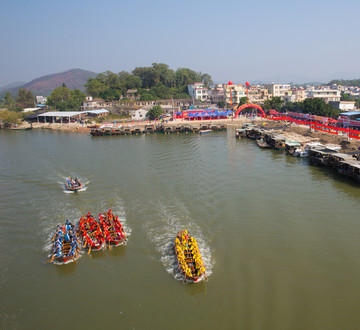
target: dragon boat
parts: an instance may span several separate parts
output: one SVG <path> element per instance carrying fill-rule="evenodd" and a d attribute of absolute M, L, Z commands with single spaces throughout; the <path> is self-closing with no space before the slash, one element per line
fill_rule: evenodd
<path fill-rule="evenodd" d="M 66 220 L 65 225 L 58 225 L 56 232 L 52 239 L 53 243 L 52 255 L 51 259 L 46 262 L 51 262 L 56 261 L 60 263 L 65 263 L 68 261 L 73 261 L 75 262 L 79 255 L 79 244 L 77 235 L 75 227 L 72 223 Z"/>
<path fill-rule="evenodd" d="M 200 254 L 197 244 L 196 240 L 192 237 L 188 235 L 187 230 L 179 231 L 176 238 L 175 237 L 174 246 L 175 254 L 177 258 L 178 266 L 179 270 L 184 276 L 186 281 L 195 283 L 207 278 L 206 276 L 205 267 Z"/>
<path fill-rule="evenodd" d="M 83 242 L 83 246 L 84 248 L 88 247 L 89 249 L 88 253 L 90 253 L 92 249 L 98 250 L 102 248 L 104 244 L 105 239 L 99 224 L 91 215 L 89 211 L 88 214 L 80 219 L 79 224 L 79 234 L 81 235 Z"/>
<path fill-rule="evenodd" d="M 65 186 L 67 190 L 76 192 L 82 188 L 82 184 L 76 177 L 74 181 L 71 177 L 68 177 L 65 182 Z"/>
<path fill-rule="evenodd" d="M 99 222 L 106 242 L 108 243 L 109 249 L 111 249 L 111 245 L 116 246 L 121 245 L 125 245 L 127 240 L 125 232 L 117 216 L 112 213 L 110 208 L 110 210 L 103 215 L 99 213 Z"/>

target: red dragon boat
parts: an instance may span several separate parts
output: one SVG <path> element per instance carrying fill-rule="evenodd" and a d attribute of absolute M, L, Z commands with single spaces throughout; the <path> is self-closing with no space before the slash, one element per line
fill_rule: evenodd
<path fill-rule="evenodd" d="M 117 216 L 112 213 L 110 208 L 110 211 L 104 213 L 104 215 L 99 214 L 99 222 L 106 242 L 108 243 L 109 249 L 111 249 L 111 245 L 116 246 L 121 245 L 125 245 L 127 241 L 126 235 L 124 230 Z"/>
<path fill-rule="evenodd" d="M 104 246 L 105 239 L 99 224 L 91 215 L 89 211 L 88 214 L 80 219 L 79 224 L 79 233 L 83 240 L 83 246 L 84 248 L 88 247 L 89 249 L 88 253 L 90 253 L 92 249 L 99 250 Z"/>
<path fill-rule="evenodd" d="M 184 276 L 186 282 L 199 282 L 204 279 L 207 279 L 205 270 L 205 266 L 202 260 L 201 255 L 198 248 L 196 240 L 187 233 L 187 229 L 183 231 L 179 231 L 174 241 L 174 249 L 176 257 L 177 257 L 178 267 L 180 271 Z"/>

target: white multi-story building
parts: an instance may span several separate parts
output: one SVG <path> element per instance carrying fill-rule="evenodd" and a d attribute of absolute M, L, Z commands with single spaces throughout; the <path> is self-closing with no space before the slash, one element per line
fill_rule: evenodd
<path fill-rule="evenodd" d="M 334 102 L 330 101 L 329 103 L 335 108 L 336 108 L 343 111 L 354 111 L 356 109 L 354 101 L 336 101 Z"/>
<path fill-rule="evenodd" d="M 306 91 L 307 93 L 307 97 L 310 98 L 320 98 L 324 100 L 327 103 L 331 101 L 333 102 L 337 101 L 341 101 L 340 100 L 341 95 L 339 90 L 337 89 L 332 89 L 325 87 L 316 88 L 312 86 Z"/>
<path fill-rule="evenodd" d="M 274 84 L 274 83 L 268 86 L 269 93 L 270 93 L 272 97 L 280 97 L 284 98 L 287 94 L 287 93 L 291 88 L 292 87 L 288 84 Z"/>
<path fill-rule="evenodd" d="M 205 101 L 208 99 L 208 88 L 205 87 L 203 83 L 195 82 L 197 83 L 192 83 L 188 85 L 188 92 L 191 98 L 196 100 Z"/>

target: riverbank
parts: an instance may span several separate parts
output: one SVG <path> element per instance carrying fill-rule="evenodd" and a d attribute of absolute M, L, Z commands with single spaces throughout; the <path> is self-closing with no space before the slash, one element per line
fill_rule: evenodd
<path fill-rule="evenodd" d="M 317 141 L 324 144 L 338 144 L 344 146 L 343 151 L 349 151 L 357 149 L 360 147 L 360 140 L 348 139 L 346 135 L 335 135 L 323 132 L 312 130 L 307 126 L 274 121 L 267 119 L 260 118 L 250 119 L 249 118 L 240 116 L 239 118 L 233 119 L 224 119 L 204 121 L 192 121 L 174 120 L 163 124 L 167 126 L 174 126 L 186 124 L 195 125 L 204 125 L 221 124 L 226 125 L 228 129 L 234 128 L 232 129 L 240 128 L 245 123 L 251 122 L 253 124 L 262 126 L 267 129 L 270 129 L 277 133 L 285 136 L 287 140 L 295 140 L 303 143 L 313 141 Z M 44 129 L 55 130 L 74 133 L 90 134 L 91 128 L 79 123 L 69 123 L 65 124 L 55 123 L 32 123 L 32 125 L 24 123 L 12 129 L 17 130 L 21 130 L 30 128 L 35 129 Z M 152 121 L 148 122 L 126 122 L 121 124 L 107 123 L 99 123 L 99 127 L 110 124 L 118 127 L 122 126 L 143 127 L 147 125 L 154 125 L 159 124 L 159 121 Z M 94 122 L 92 125 L 96 125 Z"/>

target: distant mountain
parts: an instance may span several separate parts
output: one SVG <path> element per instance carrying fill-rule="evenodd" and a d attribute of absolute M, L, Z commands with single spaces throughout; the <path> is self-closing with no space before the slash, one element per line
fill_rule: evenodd
<path fill-rule="evenodd" d="M 18 81 L 20 82 L 15 82 L 7 85 L 5 86 L 0 87 L 0 92 L 3 91 L 8 90 L 13 88 L 17 88 L 17 87 L 25 84 L 25 82 L 22 82 Z"/>
<path fill-rule="evenodd" d="M 62 86 L 63 82 L 70 89 L 79 89 L 84 91 L 84 86 L 89 78 L 95 78 L 98 74 L 94 72 L 89 71 L 80 69 L 73 69 L 66 71 L 62 72 L 48 75 L 40 77 L 22 85 L 7 89 L 6 92 L 8 91 L 13 94 L 16 94 L 19 88 L 24 88 L 32 91 L 35 96 L 39 95 L 46 96 L 50 95 L 53 90 L 58 87 Z M 1 91 L 2 92 L 6 91 L 3 88 Z"/>

